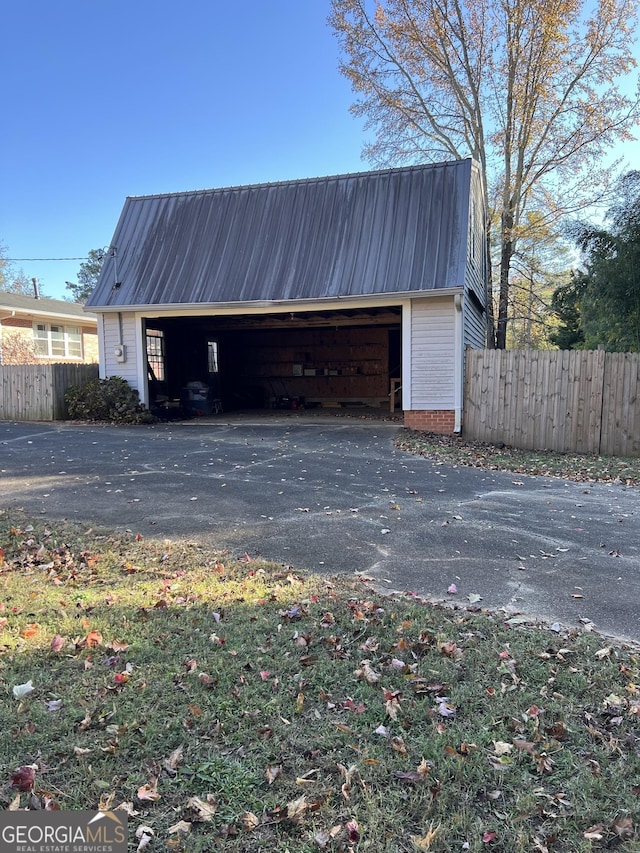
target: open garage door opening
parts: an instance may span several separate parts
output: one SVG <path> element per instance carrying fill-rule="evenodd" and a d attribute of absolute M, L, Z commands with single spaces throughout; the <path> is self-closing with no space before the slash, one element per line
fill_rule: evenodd
<path fill-rule="evenodd" d="M 293 312 L 251 315 L 201 316 L 147 319 L 145 323 L 148 393 L 150 408 L 161 415 L 173 409 L 176 414 L 207 415 L 225 410 L 372 407 L 389 410 L 399 405 L 402 371 L 401 306 L 338 311 Z"/>

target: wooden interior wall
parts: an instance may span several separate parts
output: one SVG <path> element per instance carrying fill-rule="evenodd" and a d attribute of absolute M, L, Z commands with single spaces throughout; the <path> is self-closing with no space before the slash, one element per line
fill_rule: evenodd
<path fill-rule="evenodd" d="M 223 386 L 227 394 L 237 392 L 241 397 L 244 388 L 251 389 L 264 405 L 273 405 L 283 397 L 302 398 L 308 403 L 337 402 L 380 405 L 388 403 L 389 383 L 389 330 L 385 327 L 359 327 L 271 329 L 267 330 L 235 331 L 221 336 L 221 367 Z"/>

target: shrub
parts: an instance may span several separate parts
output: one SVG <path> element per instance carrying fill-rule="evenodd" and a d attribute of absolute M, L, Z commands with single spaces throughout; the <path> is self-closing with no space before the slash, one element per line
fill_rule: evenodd
<path fill-rule="evenodd" d="M 114 376 L 105 379 L 91 379 L 84 385 L 70 387 L 64 395 L 70 418 L 76 420 L 105 421 L 116 423 L 151 423 L 155 421 L 153 415 L 140 404 L 138 392 L 130 386 L 126 380 L 120 377 Z"/>

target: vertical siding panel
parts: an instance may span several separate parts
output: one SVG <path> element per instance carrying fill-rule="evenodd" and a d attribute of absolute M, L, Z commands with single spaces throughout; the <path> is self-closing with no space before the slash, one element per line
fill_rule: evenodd
<path fill-rule="evenodd" d="M 411 403 L 414 410 L 454 409 L 455 405 L 455 311 L 453 298 L 448 298 L 418 299 L 413 301 L 411 315 Z"/>

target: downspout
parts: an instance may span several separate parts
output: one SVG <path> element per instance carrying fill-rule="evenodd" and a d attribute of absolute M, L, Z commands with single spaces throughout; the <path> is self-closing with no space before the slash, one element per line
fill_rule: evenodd
<path fill-rule="evenodd" d="M 461 433 L 462 427 L 463 401 L 464 366 L 463 327 L 463 322 L 464 316 L 463 311 L 464 299 L 462 294 L 456 294 L 454 297 L 455 314 L 454 319 L 454 350 L 455 354 L 454 375 L 455 390 L 454 403 L 454 432 L 457 434 Z"/>

